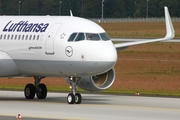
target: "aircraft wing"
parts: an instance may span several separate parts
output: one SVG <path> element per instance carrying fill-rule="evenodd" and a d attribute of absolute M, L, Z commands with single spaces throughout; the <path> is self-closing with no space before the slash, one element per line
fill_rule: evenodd
<path fill-rule="evenodd" d="M 137 41 L 135 42 L 139 41 L 152 40 L 154 39 L 147 39 L 139 38 L 135 39 L 131 38 L 112 38 L 110 39 L 114 42 L 131 42 L 135 41 L 133 42 Z M 172 40 L 160 41 L 161 42 L 180 42 L 180 39 L 170 39 Z"/>
<path fill-rule="evenodd" d="M 174 27 L 173 27 L 171 19 L 169 13 L 168 9 L 165 5 L 164 9 L 165 11 L 165 15 L 166 31 L 166 36 L 164 38 L 152 39 L 138 39 L 140 40 L 136 39 L 128 39 L 134 42 L 129 42 L 114 44 L 115 48 L 118 50 L 123 49 L 130 46 L 142 44 L 154 42 L 164 41 L 169 40 L 173 38 L 174 38 L 175 34 Z M 124 40 L 126 40 L 125 38 Z"/>

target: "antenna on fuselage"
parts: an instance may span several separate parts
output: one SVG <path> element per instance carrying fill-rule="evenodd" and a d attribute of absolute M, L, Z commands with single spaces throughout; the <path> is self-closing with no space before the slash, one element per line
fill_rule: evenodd
<path fill-rule="evenodd" d="M 73 17 L 72 11 L 70 9 L 70 16 Z"/>

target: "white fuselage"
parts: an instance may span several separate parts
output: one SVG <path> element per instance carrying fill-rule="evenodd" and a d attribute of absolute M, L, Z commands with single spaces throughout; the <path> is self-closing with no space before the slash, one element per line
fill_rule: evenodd
<path fill-rule="evenodd" d="M 64 77 L 73 76 L 90 76 L 100 74 L 105 72 L 111 69 L 115 64 L 117 59 L 117 55 L 116 50 L 110 39 L 105 41 L 101 40 L 87 40 L 87 39 L 80 41 L 68 41 L 68 40 L 72 33 L 83 33 L 86 37 L 86 33 L 96 33 L 98 34 L 106 32 L 102 28 L 95 23 L 88 20 L 76 17 L 64 16 L 65 17 L 53 16 L 4 16 L 0 17 L 1 21 L 0 28 L 0 65 L 2 65 L 0 69 L 4 67 L 4 70 L 0 70 L 0 77 L 19 76 L 60 76 Z"/>

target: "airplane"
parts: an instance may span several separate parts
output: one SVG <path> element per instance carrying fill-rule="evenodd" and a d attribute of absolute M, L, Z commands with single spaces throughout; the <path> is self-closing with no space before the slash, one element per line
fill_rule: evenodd
<path fill-rule="evenodd" d="M 174 37 L 175 33 L 169 13 L 168 9 L 165 5 L 165 12 L 166 34 L 165 38 L 153 39 L 146 39 L 143 41 L 138 41 L 114 44 L 108 36 L 104 29 L 97 24 L 89 20 L 78 17 L 74 17 L 71 12 L 71 16 L 1 16 L 0 33 L 0 77 L 6 77 L 10 78 L 17 77 L 34 77 L 34 84 L 27 84 L 24 89 L 24 95 L 26 99 L 34 99 L 35 95 L 39 99 L 45 99 L 47 95 L 47 88 L 45 84 L 41 83 L 41 80 L 46 77 L 64 77 L 71 87 L 72 92 L 68 94 L 67 99 L 68 104 L 81 104 L 82 100 L 81 94 L 77 92 L 77 86 L 85 90 L 90 91 L 98 91 L 108 89 L 113 83 L 115 79 L 115 73 L 114 66 L 117 61 L 117 50 L 121 50 L 130 46 L 154 42 L 170 40 Z"/>

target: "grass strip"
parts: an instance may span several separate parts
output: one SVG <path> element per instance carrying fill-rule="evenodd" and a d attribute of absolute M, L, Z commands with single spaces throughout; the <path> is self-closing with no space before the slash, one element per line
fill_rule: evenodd
<path fill-rule="evenodd" d="M 144 96 L 148 95 L 146 96 L 167 96 L 172 97 L 172 96 L 176 97 L 180 97 L 180 90 L 178 91 L 173 91 L 155 90 L 157 91 L 153 90 L 128 90 L 110 89 L 112 88 L 105 90 L 104 91 L 94 92 L 93 93 L 111 94 L 120 94 L 121 96 L 121 94 L 125 95 L 123 94 L 130 95 L 136 95 L 134 94 L 138 91 L 140 94 L 140 95 Z M 67 86 L 60 86 L 62 87 L 54 86 L 49 86 L 47 87 L 48 91 L 53 92 L 69 92 L 72 90 Z M 1 86 L 0 85 L 0 90 L 10 90 L 23 91 L 25 86 L 21 86 L 20 84 L 19 86 L 7 85 L 3 86 L 5 85 Z M 78 92 L 85 93 L 89 93 L 89 92 L 84 90 L 80 88 L 78 88 Z"/>

